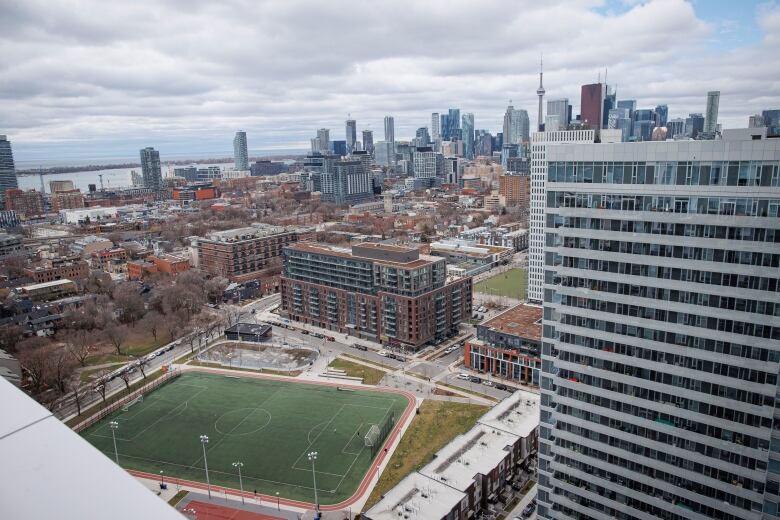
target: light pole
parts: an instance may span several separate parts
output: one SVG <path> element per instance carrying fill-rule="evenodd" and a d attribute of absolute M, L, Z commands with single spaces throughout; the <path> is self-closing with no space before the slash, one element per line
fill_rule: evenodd
<path fill-rule="evenodd" d="M 164 471 L 162 470 L 160 470 L 160 479 L 161 477 L 160 487 L 161 489 L 165 489 L 164 478 Z"/>
<path fill-rule="evenodd" d="M 115 431 L 118 427 L 119 425 L 117 421 L 113 421 L 108 422 L 111 429 L 114 448 L 115 454 L 115 461 L 118 465 L 119 464 L 117 447 L 115 435 Z"/>
<path fill-rule="evenodd" d="M 275 494 L 277 499 L 277 510 L 280 511 L 280 502 L 279 493 L 278 490 Z"/>
<path fill-rule="evenodd" d="M 242 503 L 242 504 L 246 503 L 244 501 L 243 487 L 241 469 L 243 467 L 243 463 L 239 461 L 240 462 L 233 462 L 232 465 L 238 469 L 239 478 L 241 495 Z"/>
<path fill-rule="evenodd" d="M 315 511 L 319 510 L 317 490 L 316 482 L 315 463 L 319 452 L 313 451 L 308 454 L 308 458 L 311 462 L 312 466 L 312 471 L 314 491 L 315 503 Z"/>
<path fill-rule="evenodd" d="M 207 461 L 206 454 L 206 450 L 205 446 L 210 441 L 207 435 L 200 435 L 200 441 L 202 444 L 203 450 L 203 454 L 205 470 L 207 483 L 208 496 L 211 500 L 211 491 L 209 478 Z"/>

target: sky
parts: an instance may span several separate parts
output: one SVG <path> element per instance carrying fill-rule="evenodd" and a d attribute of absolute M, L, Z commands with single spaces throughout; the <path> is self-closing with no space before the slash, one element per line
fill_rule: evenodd
<path fill-rule="evenodd" d="M 318 127 L 331 128 L 331 139 L 342 139 L 348 114 L 358 122 L 358 131 L 373 129 L 375 141 L 383 139 L 383 116 L 395 116 L 397 140 L 411 137 L 417 127 L 430 125 L 430 114 L 456 107 L 475 114 L 476 128 L 499 132 L 507 103 L 526 109 L 535 125 L 539 64 L 543 53 L 546 99 L 568 98 L 578 114 L 580 86 L 605 77 L 620 99 L 636 99 L 639 108 L 668 104 L 670 118 L 704 111 L 707 90 L 721 90 L 719 121 L 726 127 L 746 127 L 748 116 L 763 109 L 780 108 L 780 3 L 715 0 L 428 0 L 348 1 L 250 0 L 116 0 L 0 0 L 0 131 L 12 141 L 17 165 L 99 163 L 120 158 L 138 159 L 138 149 L 154 145 L 165 158 L 232 155 L 232 136 L 237 129 L 247 130 L 250 153 L 306 150 Z"/>

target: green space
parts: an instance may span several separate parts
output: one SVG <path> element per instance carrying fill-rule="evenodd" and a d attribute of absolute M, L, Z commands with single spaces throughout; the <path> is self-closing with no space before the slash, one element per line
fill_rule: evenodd
<path fill-rule="evenodd" d="M 329 366 L 336 369 L 344 370 L 347 376 L 354 377 L 361 377 L 363 383 L 369 385 L 377 385 L 386 374 L 385 371 L 374 368 L 340 358 L 337 358 L 331 362 Z"/>
<path fill-rule="evenodd" d="M 405 433 L 373 490 L 364 508 L 365 511 L 378 502 L 382 495 L 392 488 L 411 472 L 417 470 L 432 460 L 433 455 L 458 435 L 467 432 L 490 407 L 485 406 L 441 401 L 426 400 L 421 405 L 418 413 Z"/>
<path fill-rule="evenodd" d="M 524 269 L 515 268 L 477 283 L 474 286 L 474 291 L 484 294 L 519 299 L 526 299 L 528 279 L 527 271 Z"/>
<path fill-rule="evenodd" d="M 364 438 L 372 425 L 389 426 L 392 418 L 399 420 L 409 401 L 404 396 L 367 390 L 344 390 L 336 387 L 275 380 L 200 373 L 185 373 L 151 393 L 125 410 L 119 410 L 83 432 L 84 438 L 113 459 L 114 451 L 109 421 L 117 421 L 116 438 L 120 464 L 126 468 L 203 482 L 206 482 L 201 435 L 207 435 L 206 453 L 211 484 L 239 489 L 239 475 L 232 462 L 241 461 L 244 490 L 313 502 L 312 466 L 306 454 L 313 451 L 318 452 L 315 468 L 317 488 L 320 504 L 332 504 L 345 500 L 355 492 L 378 450 L 366 446 Z"/>

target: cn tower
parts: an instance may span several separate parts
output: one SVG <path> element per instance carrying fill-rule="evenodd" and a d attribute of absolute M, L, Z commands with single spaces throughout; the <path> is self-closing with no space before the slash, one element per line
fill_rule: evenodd
<path fill-rule="evenodd" d="M 537 90 L 537 94 L 539 99 L 538 108 L 538 131 L 543 131 L 543 99 L 545 92 L 543 85 L 543 60 L 540 56 L 540 61 L 539 86 Z"/>

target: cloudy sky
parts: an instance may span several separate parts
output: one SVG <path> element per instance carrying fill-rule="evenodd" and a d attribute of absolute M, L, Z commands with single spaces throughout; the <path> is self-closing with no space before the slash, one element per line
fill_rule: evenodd
<path fill-rule="evenodd" d="M 780 108 L 780 3 L 718 0 L 479 0 L 300 1 L 296 0 L 132 0 L 0 0 L 0 133 L 9 134 L 19 166 L 135 158 L 141 146 L 156 146 L 164 157 L 230 155 L 234 130 L 246 129 L 251 151 L 306 149 L 317 127 L 331 127 L 331 138 L 343 138 L 347 114 L 358 120 L 358 130 L 373 128 L 376 141 L 382 138 L 382 116 L 394 114 L 399 139 L 430 123 L 430 113 L 453 107 L 475 113 L 476 127 L 497 131 L 507 102 L 528 110 L 535 123 L 539 54 L 544 52 L 546 99 L 568 97 L 578 112 L 580 85 L 594 82 L 608 68 L 608 83 L 617 87 L 618 99 L 637 99 L 640 108 L 668 103 L 671 117 L 704 111 L 707 90 L 721 90 L 720 120 L 726 127 L 745 126 L 749 115 L 765 108 Z"/>

